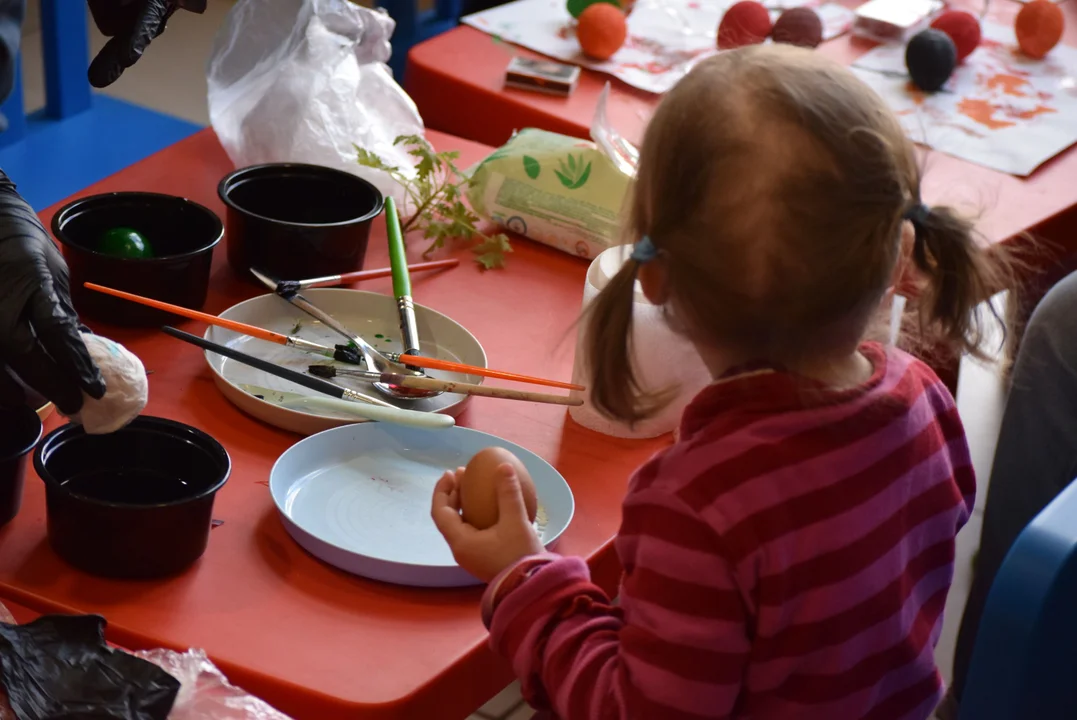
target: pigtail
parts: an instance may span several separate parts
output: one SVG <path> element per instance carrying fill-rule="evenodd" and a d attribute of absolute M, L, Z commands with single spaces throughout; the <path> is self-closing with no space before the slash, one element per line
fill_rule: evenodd
<path fill-rule="evenodd" d="M 642 392 L 630 355 L 634 289 L 639 263 L 629 258 L 598 294 L 589 307 L 586 320 L 585 352 L 590 374 L 589 390 L 591 402 L 599 412 L 610 418 L 632 423 L 646 416 L 639 408 L 639 399 Z"/>
<path fill-rule="evenodd" d="M 919 301 L 922 336 L 933 341 L 941 341 L 953 351 L 984 357 L 980 347 L 985 335 L 982 317 L 974 311 L 978 304 L 988 299 L 995 293 L 1012 286 L 1012 273 L 1007 258 L 997 249 L 991 253 L 978 243 L 971 222 L 947 207 L 930 208 L 915 202 L 904 215 L 916 229 L 912 255 L 915 264 L 927 281 Z"/>

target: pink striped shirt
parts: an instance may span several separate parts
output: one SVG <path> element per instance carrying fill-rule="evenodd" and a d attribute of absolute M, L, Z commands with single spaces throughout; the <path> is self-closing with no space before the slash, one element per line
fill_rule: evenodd
<path fill-rule="evenodd" d="M 630 484 L 616 546 L 624 571 L 619 608 L 591 583 L 585 562 L 576 558 L 554 558 L 507 582 L 511 569 L 487 590 L 492 646 L 511 661 L 530 703 L 565 720 L 605 718 L 715 719 L 927 719 L 941 696 L 942 682 L 932 657 L 953 572 L 955 536 L 973 509 L 975 481 L 963 430 L 951 394 L 928 367 L 904 353 L 867 343 L 861 350 L 875 367 L 871 380 L 858 388 L 836 392 L 784 372 L 767 370 L 736 375 L 706 388 L 685 411 L 678 442 L 639 469 Z"/>

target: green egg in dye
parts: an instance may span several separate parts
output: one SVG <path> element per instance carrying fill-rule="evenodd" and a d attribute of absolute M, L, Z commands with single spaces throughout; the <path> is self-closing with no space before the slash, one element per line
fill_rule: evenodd
<path fill-rule="evenodd" d="M 125 227 L 117 227 L 104 232 L 98 249 L 103 253 L 117 257 L 130 258 L 154 258 L 153 248 L 143 235 L 131 228 Z"/>

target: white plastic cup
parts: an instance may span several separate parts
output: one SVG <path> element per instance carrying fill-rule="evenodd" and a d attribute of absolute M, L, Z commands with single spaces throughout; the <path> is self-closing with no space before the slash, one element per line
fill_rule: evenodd
<path fill-rule="evenodd" d="M 610 436 L 633 439 L 655 438 L 675 429 L 686 405 L 712 381 L 709 372 L 692 344 L 668 327 L 661 308 L 648 302 L 637 280 L 633 300 L 632 361 L 642 388 L 648 391 L 657 391 L 672 387 L 678 389 L 674 399 L 660 414 L 631 426 L 604 417 L 592 406 L 588 392 L 573 391 L 573 395 L 584 399 L 584 405 L 571 407 L 569 413 L 574 421 L 585 427 Z M 627 260 L 632 248 L 628 246 L 618 246 L 606 250 L 593 260 L 588 270 L 583 295 L 583 309 L 587 307 Z M 581 323 L 578 335 L 572 383 L 586 386 L 590 384 L 589 364 L 583 341 L 587 323 Z"/>

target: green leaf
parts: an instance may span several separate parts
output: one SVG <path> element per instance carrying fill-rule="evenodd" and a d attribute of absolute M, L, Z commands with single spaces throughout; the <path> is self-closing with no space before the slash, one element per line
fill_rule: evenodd
<path fill-rule="evenodd" d="M 532 157 L 524 155 L 523 158 L 523 163 L 526 174 L 533 180 L 538 178 L 541 171 L 541 167 L 539 161 Z"/>
<path fill-rule="evenodd" d="M 503 234 L 485 237 L 483 242 L 472 249 L 477 254 L 476 261 L 486 269 L 492 269 L 504 267 L 505 263 L 504 254 L 512 251 L 511 245 L 507 236 Z"/>
<path fill-rule="evenodd" d="M 430 182 L 438 166 L 437 158 L 429 148 L 425 148 L 416 146 L 409 150 L 409 155 L 416 157 L 419 161 L 416 165 L 417 176 L 424 181 Z"/>
<path fill-rule="evenodd" d="M 380 157 L 373 153 L 357 146 L 356 145 L 357 159 L 359 165 L 379 170 L 390 173 L 399 172 L 399 168 L 386 164 Z"/>
<path fill-rule="evenodd" d="M 580 176 L 576 181 L 571 187 L 570 189 L 578 189 L 584 185 L 588 181 L 591 170 L 591 164 L 589 161 Z"/>
<path fill-rule="evenodd" d="M 572 154 L 568 154 L 568 167 L 570 171 L 575 172 L 576 168 L 576 162 L 575 158 Z"/>
<path fill-rule="evenodd" d="M 573 188 L 574 182 L 570 177 L 560 171 L 555 171 L 555 173 L 564 187 L 571 189 Z"/>

